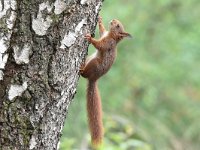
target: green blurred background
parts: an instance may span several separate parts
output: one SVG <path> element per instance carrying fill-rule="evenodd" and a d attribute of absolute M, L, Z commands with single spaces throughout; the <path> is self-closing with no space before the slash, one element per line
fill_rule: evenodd
<path fill-rule="evenodd" d="M 200 150 L 200 45 L 200 0 L 144 0 L 105 0 L 101 12 L 105 26 L 107 27 L 110 20 L 117 18 L 123 23 L 126 30 L 133 35 L 134 39 L 124 39 L 118 46 L 118 56 L 116 62 L 108 73 L 100 79 L 99 86 L 102 98 L 104 117 L 105 134 L 104 143 L 101 149 L 104 150 Z M 61 140 L 60 150 L 87 150 L 90 142 L 90 138 L 87 121 L 85 92 L 86 88 L 86 80 L 81 77 L 78 87 L 76 96 L 70 106 L 68 115 Z M 90 46 L 89 53 L 94 52 L 94 47 Z M 98 38 L 98 33 L 95 37 Z"/>

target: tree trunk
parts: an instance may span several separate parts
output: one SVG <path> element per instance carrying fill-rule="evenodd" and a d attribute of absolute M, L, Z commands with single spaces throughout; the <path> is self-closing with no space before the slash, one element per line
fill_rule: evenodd
<path fill-rule="evenodd" d="M 59 145 L 59 141 L 67 110 L 70 103 L 75 93 L 79 77 L 79 68 L 85 57 L 88 46 L 88 42 L 83 38 L 86 33 L 94 33 L 97 20 L 97 16 L 103 0 L 12 0 L 1 0 L 0 5 L 0 150 L 21 150 L 32 149 L 45 150 L 58 149 Z"/>

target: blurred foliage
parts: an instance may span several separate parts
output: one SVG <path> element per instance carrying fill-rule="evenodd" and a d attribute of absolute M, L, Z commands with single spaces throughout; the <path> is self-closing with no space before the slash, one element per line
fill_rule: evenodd
<path fill-rule="evenodd" d="M 124 25 L 126 30 L 133 35 L 134 39 L 124 39 L 118 46 L 118 56 L 116 61 L 111 69 L 99 82 L 99 86 L 101 93 L 103 106 L 104 116 L 105 136 L 102 150 L 200 150 L 200 71 L 199 72 L 200 63 L 200 4 L 198 0 L 188 0 L 184 1 L 180 0 L 156 0 L 152 1 L 148 0 L 121 0 L 115 1 L 105 0 L 101 11 L 101 15 L 106 26 L 107 26 L 110 20 L 116 18 L 120 20 Z M 61 150 L 86 150 L 90 142 L 90 138 L 87 125 L 85 92 L 86 88 L 86 80 L 81 77 L 75 98 L 71 105 L 63 132 L 61 143 Z M 93 52 L 94 47 L 90 46 L 89 53 Z"/>

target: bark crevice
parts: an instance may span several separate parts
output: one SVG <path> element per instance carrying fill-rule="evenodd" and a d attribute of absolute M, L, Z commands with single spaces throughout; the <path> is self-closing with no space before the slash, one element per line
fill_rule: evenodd
<path fill-rule="evenodd" d="M 79 1 L 72 0 L 68 2 L 60 0 L 63 5 L 59 6 L 56 0 L 42 1 L 44 0 L 10 0 L 14 5 L 16 1 L 16 6 L 12 6 L 6 11 L 11 11 L 0 19 L 0 40 L 6 36 L 10 38 L 4 43 L 7 49 L 3 53 L 0 49 L 0 57 L 4 57 L 4 55 L 8 55 L 8 59 L 5 63 L 5 68 L 0 68 L 0 145 L 0 149 L 35 149 L 46 150 L 57 149 L 67 111 L 76 91 L 76 87 L 78 83 L 79 75 L 79 66 L 84 60 L 87 53 L 88 43 L 83 37 L 86 33 L 94 33 L 95 28 L 97 21 L 97 17 L 101 4 L 101 0 L 87 1 L 83 4 Z M 10 16 L 16 17 L 11 24 L 12 29 L 8 30 L 6 21 Z M 14 93 L 9 93 L 12 87 L 15 95 L 8 95 Z M 61 48 L 62 42 L 67 45 Z M 6 4 L 4 10 L 9 6 Z M 3 79 L 1 79 L 2 71 L 3 73 Z M 44 22 L 47 26 L 42 26 Z"/>

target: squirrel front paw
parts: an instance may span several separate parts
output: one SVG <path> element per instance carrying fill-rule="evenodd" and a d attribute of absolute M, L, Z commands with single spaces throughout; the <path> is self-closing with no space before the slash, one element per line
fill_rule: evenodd
<path fill-rule="evenodd" d="M 88 40 L 90 43 L 92 36 L 91 38 L 91 34 L 86 34 L 84 38 Z"/>
<path fill-rule="evenodd" d="M 98 23 L 101 24 L 102 22 L 102 17 L 100 15 L 98 18 Z"/>

